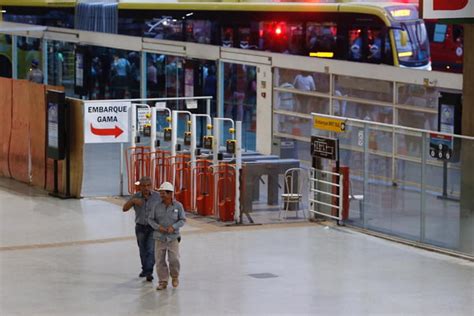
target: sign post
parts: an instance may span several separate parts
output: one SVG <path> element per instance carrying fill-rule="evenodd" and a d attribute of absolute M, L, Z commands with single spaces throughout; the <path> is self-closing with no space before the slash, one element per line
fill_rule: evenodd
<path fill-rule="evenodd" d="M 65 92 L 53 90 L 47 90 L 46 108 L 47 128 L 47 157 L 54 160 L 53 170 L 54 176 L 54 184 L 53 191 L 49 195 L 62 198 L 71 198 L 70 193 L 70 170 L 69 129 L 69 112 L 66 105 L 65 98 Z M 66 191 L 64 195 L 58 192 L 58 161 L 66 159 Z"/>

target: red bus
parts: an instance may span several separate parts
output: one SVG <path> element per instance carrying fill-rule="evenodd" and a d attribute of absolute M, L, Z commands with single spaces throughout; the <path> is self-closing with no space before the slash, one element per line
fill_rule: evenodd
<path fill-rule="evenodd" d="M 463 56 L 464 52 L 463 45 L 463 26 L 455 24 L 448 24 L 435 20 L 425 20 L 425 23 L 429 37 L 432 67 L 433 70 L 462 73 L 463 69 Z"/>

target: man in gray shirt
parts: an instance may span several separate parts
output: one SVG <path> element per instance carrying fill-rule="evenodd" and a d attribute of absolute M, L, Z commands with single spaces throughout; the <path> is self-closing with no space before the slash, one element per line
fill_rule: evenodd
<path fill-rule="evenodd" d="M 148 222 L 148 218 L 153 209 L 156 204 L 161 202 L 161 199 L 158 193 L 151 190 L 152 186 L 151 179 L 150 177 L 142 177 L 139 181 L 139 189 L 140 191 L 133 195 L 123 206 L 123 212 L 127 212 L 133 206 L 135 213 L 135 231 L 141 259 L 142 270 L 138 277 L 145 277 L 148 282 L 153 281 L 153 267 L 155 263 L 154 248 L 153 229 Z"/>
<path fill-rule="evenodd" d="M 155 240 L 155 252 L 159 282 L 157 290 L 162 290 L 166 289 L 170 274 L 172 279 L 172 285 L 175 289 L 179 284 L 180 261 L 179 260 L 179 246 L 180 234 L 179 229 L 184 226 L 185 220 L 185 213 L 181 203 L 173 199 L 174 186 L 168 182 L 164 182 L 158 190 L 162 201 L 156 204 L 149 218 L 149 222 L 154 230 L 153 237 Z M 168 257 L 169 267 L 166 258 L 167 253 Z"/>
<path fill-rule="evenodd" d="M 44 78 L 43 72 L 39 69 L 39 64 L 38 60 L 34 59 L 33 59 L 29 73 L 27 75 L 27 80 L 31 81 L 36 83 L 43 84 Z"/>

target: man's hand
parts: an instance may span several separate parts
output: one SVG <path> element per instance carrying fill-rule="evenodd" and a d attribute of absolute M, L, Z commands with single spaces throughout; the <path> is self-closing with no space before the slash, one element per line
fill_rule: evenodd
<path fill-rule="evenodd" d="M 144 200 L 140 198 L 134 198 L 133 200 L 133 204 L 140 207 L 144 204 Z"/>
<path fill-rule="evenodd" d="M 163 233 L 167 233 L 168 232 L 167 228 L 164 227 L 160 225 L 159 227 L 159 231 Z"/>
<path fill-rule="evenodd" d="M 167 232 L 170 234 L 174 232 L 175 231 L 173 227 L 174 226 L 170 226 L 167 228 Z"/>

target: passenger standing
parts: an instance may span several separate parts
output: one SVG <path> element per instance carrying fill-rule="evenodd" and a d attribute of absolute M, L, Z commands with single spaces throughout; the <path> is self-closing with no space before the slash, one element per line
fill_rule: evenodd
<path fill-rule="evenodd" d="M 185 224 L 185 213 L 181 203 L 173 199 L 174 186 L 168 182 L 164 182 L 158 190 L 161 198 L 161 202 L 156 204 L 149 218 L 149 222 L 154 230 L 153 238 L 155 239 L 155 250 L 157 269 L 156 267 L 159 280 L 159 284 L 156 290 L 162 290 L 166 289 L 170 275 L 172 280 L 172 285 L 175 289 L 179 284 L 180 261 L 179 260 L 179 246 L 180 234 L 179 229 Z M 165 260 L 168 254 L 168 262 Z"/>
<path fill-rule="evenodd" d="M 132 196 L 123 206 L 123 211 L 126 212 L 133 206 L 136 213 L 135 222 L 136 223 L 135 230 L 140 256 L 142 266 L 142 270 L 138 277 L 145 277 L 149 283 L 153 280 L 153 267 L 155 263 L 154 250 L 153 228 L 148 224 L 148 218 L 155 205 L 161 202 L 161 199 L 158 193 L 151 190 L 152 185 L 150 177 L 142 177 L 139 181 L 139 185 L 140 191 Z"/>
<path fill-rule="evenodd" d="M 33 58 L 31 65 L 31 67 L 27 76 L 27 80 L 37 83 L 42 84 L 44 83 L 44 77 L 43 73 L 39 68 L 39 64 L 38 60 L 34 59 Z"/>
<path fill-rule="evenodd" d="M 297 89 L 303 91 L 307 91 L 307 92 L 316 90 L 315 83 L 312 75 L 310 74 L 302 75 L 304 74 L 298 74 L 294 80 L 293 86 Z M 311 110 L 309 106 L 311 96 L 303 95 L 296 95 L 299 108 L 298 112 L 307 113 L 311 113 Z"/>

